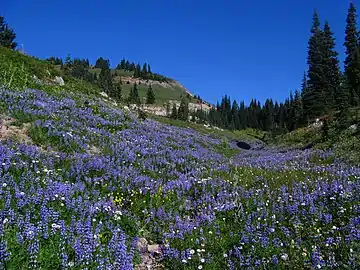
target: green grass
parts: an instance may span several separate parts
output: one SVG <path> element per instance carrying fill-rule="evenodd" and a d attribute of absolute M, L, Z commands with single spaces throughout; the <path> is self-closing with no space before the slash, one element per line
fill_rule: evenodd
<path fill-rule="evenodd" d="M 80 92 L 88 94 L 93 94 L 101 92 L 98 87 L 85 81 L 66 76 L 63 73 L 59 68 L 43 60 L 31 56 L 25 55 L 17 51 L 14 51 L 0 46 L 0 85 L 4 85 L 7 89 L 21 90 L 27 88 L 39 89 L 47 92 L 56 93 L 61 91 Z M 65 82 L 64 86 L 56 85 L 53 81 L 56 76 L 63 76 Z M 34 79 L 35 75 L 39 81 L 41 79 L 41 83 Z"/>
<path fill-rule="evenodd" d="M 157 84 L 153 84 L 152 87 L 155 94 L 156 102 L 156 104 L 163 105 L 166 101 L 171 100 L 180 100 L 181 96 L 185 93 L 182 89 L 178 89 L 174 88 L 169 85 L 169 87 L 163 87 Z M 148 86 L 143 84 L 139 84 L 141 85 L 138 85 L 138 90 L 140 98 L 143 103 L 146 101 L 146 95 L 148 88 Z M 122 94 L 125 99 L 129 96 L 130 90 L 133 86 L 132 84 L 128 84 L 124 83 L 122 86 L 123 92 Z"/>
<path fill-rule="evenodd" d="M 206 128 L 203 124 L 199 124 L 192 122 L 185 122 L 180 120 L 164 117 L 153 115 L 149 115 L 148 117 L 159 122 L 166 124 L 183 128 L 190 128 L 196 131 L 213 137 L 219 139 L 237 140 L 254 141 L 259 141 L 258 137 L 261 138 L 267 133 L 259 130 L 250 129 L 242 130 L 233 130 L 235 131 L 227 130 L 221 130 L 210 128 Z"/>
<path fill-rule="evenodd" d="M 185 90 L 179 86 L 169 84 L 165 84 L 165 87 L 157 83 L 153 83 L 152 86 L 156 99 L 156 104 L 163 105 L 166 101 L 171 100 L 180 100 L 182 96 L 186 94 Z M 122 77 L 133 77 L 133 72 L 125 70 L 119 70 L 113 69 L 111 73 L 116 75 L 115 80 L 118 81 Z M 142 84 L 138 84 L 138 90 L 141 101 L 144 102 L 146 101 L 146 94 L 148 89 L 148 85 Z M 130 92 L 130 89 L 134 86 L 130 83 L 123 82 L 122 88 L 123 90 L 123 98 L 127 98 Z M 101 70 L 101 69 L 95 68 L 90 71 L 99 75 Z M 190 101 L 193 102 L 197 102 L 192 98 Z M 169 79 L 169 82 L 172 82 L 174 80 Z"/>

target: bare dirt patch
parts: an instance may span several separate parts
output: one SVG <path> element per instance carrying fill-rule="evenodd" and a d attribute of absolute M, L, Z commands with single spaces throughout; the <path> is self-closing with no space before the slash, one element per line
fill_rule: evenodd
<path fill-rule="evenodd" d="M 21 126 L 17 126 L 13 124 L 13 123 L 17 120 L 8 116 L 0 116 L 0 140 L 14 139 L 18 141 L 26 143 L 30 143 L 31 142 L 31 138 L 27 135 L 27 133 L 31 125 L 30 123 L 22 124 Z"/>

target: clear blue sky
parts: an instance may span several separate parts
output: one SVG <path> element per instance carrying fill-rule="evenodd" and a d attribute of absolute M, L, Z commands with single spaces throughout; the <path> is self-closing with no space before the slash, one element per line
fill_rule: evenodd
<path fill-rule="evenodd" d="M 19 44 L 24 44 L 25 52 L 42 58 L 53 56 L 65 57 L 68 52 L 75 57 L 87 57 L 92 63 L 100 56 L 110 59 L 111 65 L 115 66 L 123 57 L 142 63 L 145 61 L 151 64 L 152 70 L 178 80 L 193 93 L 197 93 L 210 102 L 216 102 L 223 94 L 248 102 L 253 96 L 263 102 L 268 96 L 280 101 L 288 96 L 290 89 L 299 88 L 303 72 L 307 69 L 306 62 L 307 43 L 314 8 L 318 9 L 322 23 L 326 18 L 336 35 L 338 51 L 342 61 L 344 53 L 343 46 L 345 22 L 349 0 L 259 0 L 255 1 L 249 0 L 148 0 L 128 1 L 116 0 L 64 0 L 60 1 L 44 0 L 1 0 L 0 13 L 17 32 Z M 355 2 L 360 11 L 360 1 Z"/>

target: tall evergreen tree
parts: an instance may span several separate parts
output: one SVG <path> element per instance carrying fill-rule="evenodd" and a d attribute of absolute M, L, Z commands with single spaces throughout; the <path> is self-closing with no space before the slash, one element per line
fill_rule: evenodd
<path fill-rule="evenodd" d="M 137 64 L 134 70 L 134 77 L 137 78 L 141 77 L 141 71 L 140 64 Z"/>
<path fill-rule="evenodd" d="M 126 62 L 125 58 L 123 58 L 120 63 L 120 69 L 125 69 L 126 67 Z"/>
<path fill-rule="evenodd" d="M 348 83 L 348 81 L 345 75 L 341 77 L 341 82 L 340 86 L 337 91 L 335 96 L 336 108 L 336 109 L 341 111 L 346 109 L 349 107 L 350 97 L 350 87 Z"/>
<path fill-rule="evenodd" d="M 147 91 L 147 96 L 146 103 L 149 104 L 154 104 L 155 102 L 155 95 L 153 90 L 150 84 Z"/>
<path fill-rule="evenodd" d="M 6 47 L 11 49 L 15 49 L 17 47 L 17 43 L 15 42 L 16 36 L 16 34 L 13 29 L 9 27 L 5 20 L 3 16 L 0 16 L 0 46 Z"/>
<path fill-rule="evenodd" d="M 173 103 L 172 110 L 170 118 L 175 119 L 179 118 L 178 117 L 178 111 L 175 103 Z"/>
<path fill-rule="evenodd" d="M 303 116 L 302 117 L 303 112 L 301 96 L 300 92 L 297 90 L 295 90 L 295 93 L 293 101 L 291 108 L 291 117 L 293 118 L 291 130 L 294 130 L 300 127 L 300 126 Z"/>
<path fill-rule="evenodd" d="M 147 63 L 144 63 L 141 71 L 142 76 L 146 77 L 148 72 L 148 67 Z"/>
<path fill-rule="evenodd" d="M 126 60 L 125 66 L 125 70 L 131 71 L 130 68 L 131 70 L 131 65 L 129 61 L 130 60 Z"/>
<path fill-rule="evenodd" d="M 117 84 L 116 82 L 115 89 L 115 94 L 114 98 L 119 101 L 123 100 L 122 99 L 122 87 L 120 82 L 118 82 Z"/>
<path fill-rule="evenodd" d="M 111 71 L 109 67 L 106 67 L 102 68 L 100 73 L 99 75 L 98 82 L 99 86 L 105 93 L 111 97 L 115 97 L 116 96 L 115 91 L 112 80 Z"/>
<path fill-rule="evenodd" d="M 96 61 L 95 68 L 104 69 L 109 69 L 110 67 L 110 65 L 109 60 L 106 60 L 102 57 L 98 58 Z"/>
<path fill-rule="evenodd" d="M 307 62 L 309 67 L 308 70 L 308 77 L 309 79 L 307 84 L 308 86 L 303 94 L 303 104 L 305 113 L 308 119 L 310 119 L 320 115 L 323 113 L 325 105 L 325 87 L 324 83 L 326 79 L 324 67 L 324 36 L 323 32 L 320 28 L 320 20 L 317 12 L 315 9 L 313 17 L 313 22 L 311 30 L 311 36 L 309 40 L 308 47 L 308 57 Z"/>
<path fill-rule="evenodd" d="M 329 23 L 325 22 L 323 33 L 324 51 L 323 56 L 324 54 L 324 60 L 323 58 L 324 64 L 323 66 L 324 70 L 324 95 L 325 93 L 324 100 L 325 104 L 324 111 L 327 112 L 331 110 L 335 107 L 335 93 L 340 86 L 340 73 L 339 62 L 338 57 L 337 59 L 338 54 L 335 50 L 335 38 L 332 36 L 334 35 L 330 28 Z"/>
<path fill-rule="evenodd" d="M 141 103 L 137 87 L 137 86 L 136 82 L 133 87 L 131 89 L 129 95 L 128 101 L 131 103 L 135 104 L 139 104 Z"/>
<path fill-rule="evenodd" d="M 344 63 L 345 74 L 348 82 L 350 92 L 349 95 L 351 105 L 356 105 L 355 103 L 357 98 L 356 96 L 357 90 L 359 83 L 357 80 L 357 73 L 356 69 L 358 69 L 357 64 L 356 57 L 359 37 L 359 33 L 357 29 L 357 15 L 356 8 L 353 2 L 351 2 L 349 7 L 346 21 L 345 40 L 344 44 L 345 48 L 345 53 L 346 57 Z"/>
<path fill-rule="evenodd" d="M 178 119 L 185 121 L 189 120 L 188 119 L 189 113 L 188 105 L 188 101 L 186 97 L 182 97 L 181 100 L 180 105 L 178 111 Z"/>
<path fill-rule="evenodd" d="M 166 116 L 169 117 L 170 117 L 171 113 L 170 103 L 168 101 L 166 104 Z"/>

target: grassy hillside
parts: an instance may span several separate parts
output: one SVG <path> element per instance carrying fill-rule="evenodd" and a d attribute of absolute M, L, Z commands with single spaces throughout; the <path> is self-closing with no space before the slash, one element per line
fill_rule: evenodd
<path fill-rule="evenodd" d="M 300 149 L 308 146 L 311 144 L 314 148 L 323 150 L 330 149 L 335 153 L 336 157 L 352 164 L 360 164 L 360 107 L 350 109 L 345 119 L 340 117 L 338 111 L 328 123 L 328 127 L 325 131 L 323 126 L 316 127 L 313 125 L 303 128 L 301 128 L 289 133 L 283 134 L 269 140 L 273 144 L 280 146 L 291 147 Z"/>
<path fill-rule="evenodd" d="M 85 81 L 64 75 L 60 70 L 46 61 L 14 51 L 8 49 L 0 46 L 0 83 L 9 89 L 23 89 L 30 88 L 39 89 L 50 92 L 55 92 L 61 90 L 91 94 L 96 94 L 100 92 L 100 89 L 96 86 Z M 65 82 L 65 86 L 60 87 L 54 81 L 55 76 L 63 76 Z"/>
<path fill-rule="evenodd" d="M 149 117 L 159 122 L 173 126 L 185 128 L 192 129 L 202 134 L 205 134 L 218 139 L 223 140 L 221 139 L 234 140 L 244 140 L 249 142 L 260 143 L 262 138 L 268 133 L 260 130 L 249 129 L 243 130 L 233 130 L 235 131 L 219 129 L 211 127 L 207 127 L 201 124 L 190 122 L 185 122 L 180 120 L 163 117 L 154 115 L 150 115 Z"/>
<path fill-rule="evenodd" d="M 11 52 L 15 59 L 3 55 L 1 61 L 0 97 L 0 269 L 183 269 L 187 270 L 200 269 L 360 269 L 359 233 L 360 167 L 344 163 L 331 151 L 319 149 L 295 150 L 264 147 L 241 151 L 232 144 L 231 140 L 246 140 L 253 143 L 268 134 L 256 130 L 230 131 L 206 128 L 202 125 L 157 117 L 141 121 L 128 110 L 122 109 L 99 95 L 97 89 L 80 80 L 66 79 L 65 88 L 51 83 L 57 71 L 39 59 L 30 58 Z M 335 141 L 335 122 L 329 125 L 328 137 L 321 141 L 321 130 L 309 129 L 275 138 L 289 146 L 296 142 L 303 143 L 315 140 L 317 145 L 325 148 Z M 351 148 L 351 138 L 358 141 L 358 132 L 347 129 L 340 132 L 348 144 L 346 150 Z M 34 73 L 41 81 L 29 79 Z M 39 86 L 40 90 L 22 88 Z M 41 65 L 49 71 L 37 70 Z"/>
<path fill-rule="evenodd" d="M 70 76 L 66 76 L 59 66 L 52 65 L 46 61 L 4 48 L 0 46 L 0 81 L 9 88 L 23 89 L 28 87 L 50 91 L 55 91 L 59 88 L 54 82 L 54 76 L 61 76 L 65 82 L 65 86 L 61 88 L 70 91 L 82 92 L 95 94 L 100 92 L 100 89 L 95 85 L 79 79 L 74 78 Z M 170 78 L 168 83 L 159 84 L 157 81 L 138 84 L 139 95 L 142 101 L 146 101 L 146 93 L 148 88 L 148 84 L 151 83 L 156 97 L 156 103 L 162 105 L 169 100 L 180 100 L 181 97 L 187 94 L 183 88 Z M 125 70 L 112 70 L 112 74 L 116 74 L 114 81 L 124 80 L 139 81 L 132 78 L 133 73 Z M 131 87 L 133 87 L 133 83 L 129 83 L 124 82 L 122 86 L 123 90 L 123 97 L 126 98 L 129 94 Z M 99 75 L 100 69 L 93 68 L 90 71 Z M 34 74 L 37 79 L 34 79 Z"/>

